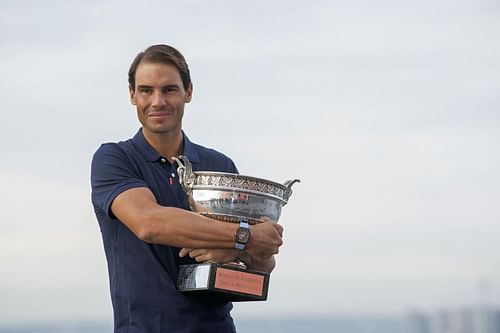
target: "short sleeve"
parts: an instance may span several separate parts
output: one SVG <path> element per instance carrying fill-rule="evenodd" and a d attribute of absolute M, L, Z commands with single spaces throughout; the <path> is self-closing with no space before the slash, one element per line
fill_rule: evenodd
<path fill-rule="evenodd" d="M 230 164 L 229 169 L 229 173 L 239 174 L 239 172 L 234 162 L 230 159 L 229 160 Z"/>
<path fill-rule="evenodd" d="M 103 144 L 96 152 L 93 157 L 91 167 L 92 202 L 96 211 L 100 210 L 109 217 L 114 217 L 110 209 L 113 200 L 121 193 L 131 188 L 144 187 L 149 187 L 147 183 L 142 179 L 136 170 L 134 170 L 132 162 L 117 144 L 108 143 L 110 144 Z"/>

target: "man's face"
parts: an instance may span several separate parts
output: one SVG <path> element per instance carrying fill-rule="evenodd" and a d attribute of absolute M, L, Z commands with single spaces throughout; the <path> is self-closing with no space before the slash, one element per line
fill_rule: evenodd
<path fill-rule="evenodd" d="M 192 85 L 189 86 L 187 90 L 184 89 L 180 75 L 176 67 L 170 64 L 158 63 L 140 63 L 135 74 L 135 87 L 129 87 L 132 105 L 136 105 L 138 117 L 143 127 L 143 130 L 158 134 L 174 133 L 181 130 L 185 103 L 190 103 L 192 92 Z"/>

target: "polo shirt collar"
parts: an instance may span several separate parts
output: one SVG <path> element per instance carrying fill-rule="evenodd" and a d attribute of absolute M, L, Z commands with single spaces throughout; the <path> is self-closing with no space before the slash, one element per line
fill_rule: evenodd
<path fill-rule="evenodd" d="M 144 136 L 141 127 L 136 134 L 132 139 L 133 144 L 137 147 L 139 151 L 146 161 L 152 162 L 159 161 L 162 157 L 147 141 Z M 183 150 L 182 154 L 188 158 L 191 163 L 199 163 L 199 156 L 196 149 L 194 144 L 190 141 L 186 134 L 182 130 L 183 140 Z"/>

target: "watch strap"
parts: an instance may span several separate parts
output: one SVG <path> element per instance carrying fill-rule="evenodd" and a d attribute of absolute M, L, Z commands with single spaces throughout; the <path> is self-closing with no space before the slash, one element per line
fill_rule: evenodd
<path fill-rule="evenodd" d="M 241 219 L 240 220 L 240 224 L 237 233 L 235 245 L 235 249 L 241 250 L 241 251 L 245 249 L 246 245 L 246 242 L 244 243 L 238 241 L 238 233 L 239 233 L 241 229 L 245 229 L 249 230 L 247 232 L 249 233 L 249 231 L 250 226 L 247 219 L 243 218 Z"/>

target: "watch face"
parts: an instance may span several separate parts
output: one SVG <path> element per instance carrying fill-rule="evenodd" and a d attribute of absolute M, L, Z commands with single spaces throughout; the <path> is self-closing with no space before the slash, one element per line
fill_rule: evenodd
<path fill-rule="evenodd" d="M 238 243 L 247 243 L 249 238 L 249 229 L 247 228 L 239 228 L 236 235 L 236 239 Z"/>

